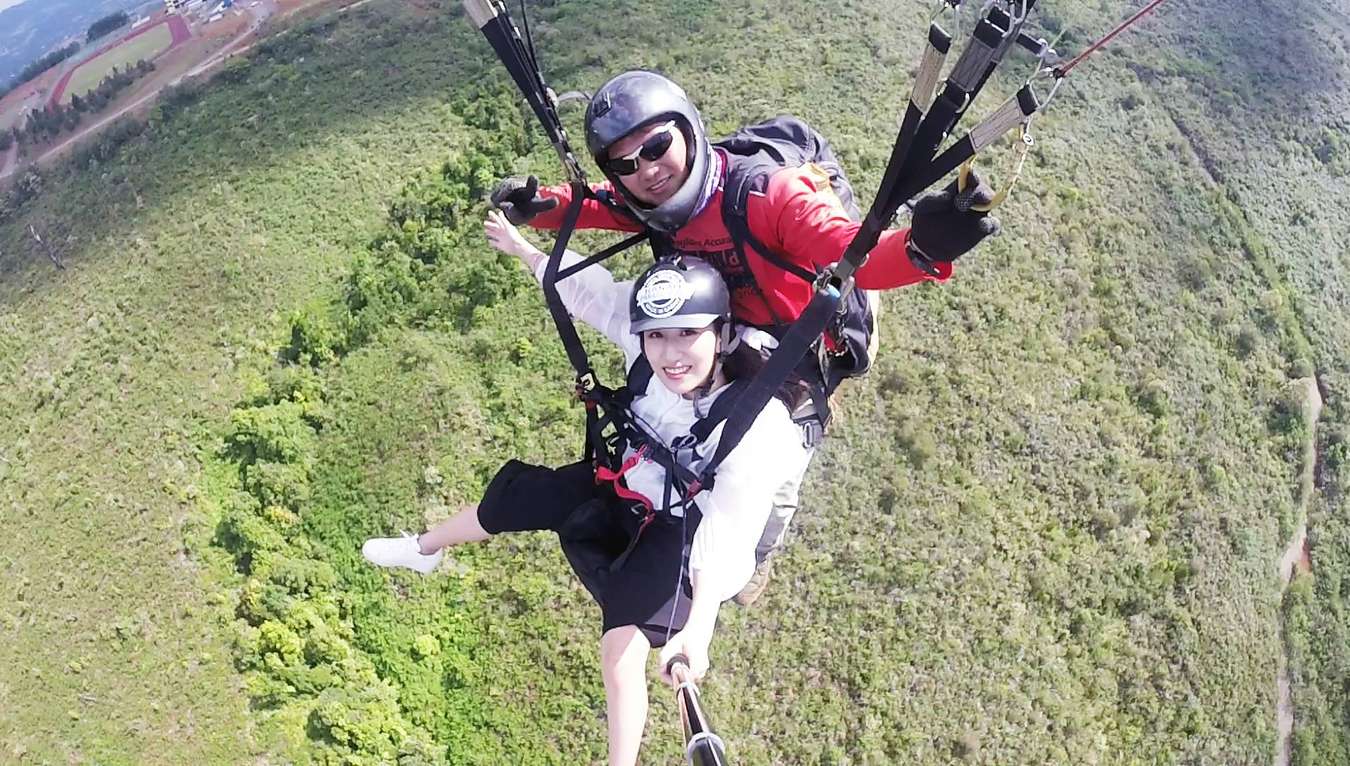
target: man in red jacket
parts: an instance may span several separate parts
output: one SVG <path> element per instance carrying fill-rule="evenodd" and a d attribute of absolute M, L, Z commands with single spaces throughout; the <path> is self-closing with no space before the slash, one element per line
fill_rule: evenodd
<path fill-rule="evenodd" d="M 796 319 L 812 297 L 812 285 L 799 273 L 811 273 L 837 262 L 862 224 L 852 219 L 831 185 L 828 172 L 813 164 L 779 169 L 750 190 L 743 210 L 751 242 L 738 248 L 723 216 L 724 185 L 734 158 L 708 141 L 698 112 L 680 87 L 652 71 L 629 71 L 610 80 L 592 98 L 585 116 L 587 147 L 608 181 L 592 187 L 596 197 L 584 200 L 577 227 L 653 233 L 653 247 L 660 255 L 689 254 L 707 260 L 722 273 L 731 291 L 734 318 L 772 331 Z M 944 281 L 951 275 L 953 261 L 999 229 L 998 219 L 981 212 L 956 209 L 954 187 L 917 200 L 910 228 L 885 231 L 855 276 L 857 286 L 866 290 L 889 289 L 928 280 Z M 549 229 L 559 229 L 572 194 L 569 185 L 540 188 L 535 177 L 504 179 L 491 198 L 513 223 Z M 738 601 L 751 602 L 767 582 L 769 557 L 780 547 L 796 505 L 800 479 L 781 492 L 760 548 L 762 568 Z M 989 196 L 985 187 L 975 193 L 976 199 Z"/>

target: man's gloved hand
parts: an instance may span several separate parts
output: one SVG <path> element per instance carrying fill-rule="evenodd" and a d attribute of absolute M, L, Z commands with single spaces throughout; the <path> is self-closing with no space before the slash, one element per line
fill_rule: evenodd
<path fill-rule="evenodd" d="M 1000 233 L 1001 225 L 998 219 L 988 213 L 971 210 L 973 206 L 990 203 L 994 196 L 993 190 L 972 171 L 968 177 L 966 189 L 958 192 L 956 180 L 940 191 L 928 193 L 914 202 L 909 243 L 910 257 L 930 274 L 936 270 L 924 265 L 935 262 L 952 262 L 969 251 L 985 238 Z"/>
<path fill-rule="evenodd" d="M 515 176 L 506 178 L 499 183 L 490 196 L 492 204 L 501 211 L 512 224 L 525 225 L 537 215 L 550 210 L 557 206 L 558 202 L 556 198 L 539 196 L 537 192 L 539 183 L 538 178 L 532 175 L 527 177 Z"/>

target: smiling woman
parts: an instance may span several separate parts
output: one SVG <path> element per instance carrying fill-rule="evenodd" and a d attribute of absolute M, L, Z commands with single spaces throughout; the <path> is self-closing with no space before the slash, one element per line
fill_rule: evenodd
<path fill-rule="evenodd" d="M 786 406 L 777 400 L 764 408 L 745 437 L 731 448 L 713 480 L 689 482 L 685 476 L 701 476 L 720 440 L 719 423 L 739 392 L 728 379 L 726 362 L 732 349 L 747 346 L 731 324 L 731 296 L 719 271 L 698 258 L 661 259 L 634 282 L 618 282 L 600 265 L 591 265 L 557 287 L 568 312 L 599 330 L 623 350 L 629 371 L 628 402 L 621 413 L 606 411 L 618 434 L 621 465 L 611 466 L 599 457 L 552 469 L 510 459 L 491 480 L 479 504 L 467 506 L 423 535 L 370 539 L 361 552 L 372 564 L 429 573 L 439 565 L 445 548 L 486 539 L 506 532 L 554 530 L 574 571 L 601 608 L 600 661 L 606 694 L 611 766 L 635 764 L 647 716 L 646 663 L 652 648 L 662 648 L 662 666 L 677 654 L 687 657 L 691 680 L 699 680 L 709 667 L 708 654 L 721 603 L 739 594 L 754 572 L 756 547 L 773 506 L 775 490 L 806 463 L 808 455 Z M 546 258 L 495 210 L 484 225 L 491 244 L 517 257 L 543 282 Z M 582 258 L 568 250 L 565 260 L 576 264 Z"/>

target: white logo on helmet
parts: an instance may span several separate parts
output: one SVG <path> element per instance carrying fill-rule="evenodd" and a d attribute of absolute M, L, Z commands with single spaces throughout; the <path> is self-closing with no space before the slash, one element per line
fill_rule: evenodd
<path fill-rule="evenodd" d="M 688 282 L 680 272 L 673 270 L 663 270 L 650 275 L 636 295 L 636 302 L 645 315 L 654 319 L 663 319 L 675 315 L 695 293 L 695 287 Z"/>

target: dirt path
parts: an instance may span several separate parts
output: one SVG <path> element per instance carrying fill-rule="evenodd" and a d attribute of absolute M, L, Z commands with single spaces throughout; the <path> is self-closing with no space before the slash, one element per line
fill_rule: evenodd
<path fill-rule="evenodd" d="M 13 168 L 17 167 L 17 160 L 19 148 L 16 141 L 5 154 L 0 159 L 0 178 L 6 177 L 14 172 Z"/>
<path fill-rule="evenodd" d="M 1310 571 L 1307 549 L 1307 512 L 1315 490 L 1314 479 L 1316 460 L 1316 426 L 1323 404 L 1316 381 L 1310 377 L 1293 381 L 1302 403 L 1302 414 L 1307 434 L 1300 483 L 1299 502 L 1296 510 L 1298 522 L 1291 539 L 1277 565 L 1283 592 L 1297 572 Z M 1294 720 L 1294 709 L 1289 676 L 1287 647 L 1282 639 L 1276 682 L 1277 690 L 1277 744 L 1273 762 L 1275 766 L 1289 766 L 1291 758 L 1291 742 Z"/>

